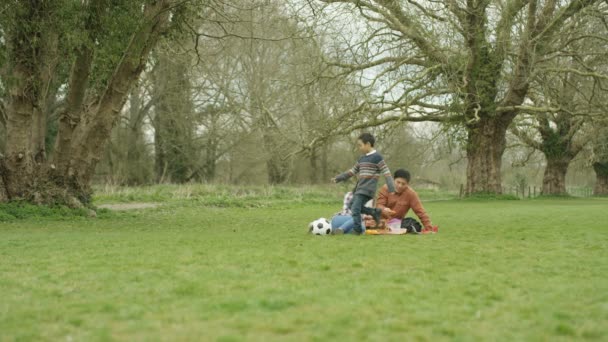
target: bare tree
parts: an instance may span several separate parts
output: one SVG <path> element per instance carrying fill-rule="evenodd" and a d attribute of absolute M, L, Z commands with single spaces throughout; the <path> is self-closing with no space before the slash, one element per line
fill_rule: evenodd
<path fill-rule="evenodd" d="M 523 109 L 524 115 L 513 124 L 513 131 L 527 145 L 542 152 L 546 159 L 542 190 L 542 194 L 566 194 L 566 175 L 569 165 L 590 140 L 591 126 L 599 120 L 605 113 L 604 99 L 608 90 L 606 81 L 607 77 L 601 73 L 607 70 L 608 51 L 600 42 L 608 42 L 608 36 L 597 35 L 606 24 L 588 17 L 582 17 L 572 22 L 572 28 L 558 37 L 560 54 L 550 54 L 543 62 L 543 73 L 536 73 L 527 96 L 534 109 L 532 113 Z M 535 129 L 531 131 L 524 128 L 531 122 Z"/>
<path fill-rule="evenodd" d="M 2 13 L 2 27 L 6 33 L 6 59 L 2 83 L 8 86 L 4 99 L 7 121 L 7 137 L 6 156 L 0 161 L 2 173 L 0 191 L 6 199 L 24 199 L 38 203 L 51 203 L 60 202 L 77 205 L 90 202 L 90 181 L 114 125 L 133 85 L 146 64 L 149 53 L 169 24 L 171 12 L 179 2 L 169 0 L 147 1 L 134 1 L 117 6 L 107 1 L 84 2 L 77 4 L 56 0 L 55 1 L 11 2 Z M 71 63 L 64 109 L 59 118 L 59 126 L 52 160 L 47 160 L 41 145 L 45 111 L 40 109 L 48 94 L 49 86 L 61 70 L 57 62 L 64 53 L 74 58 L 65 62 Z M 68 31 L 78 38 L 71 41 L 58 40 Z"/>
<path fill-rule="evenodd" d="M 608 195 L 608 130 L 605 125 L 598 128 L 595 132 L 596 134 L 593 140 L 593 146 L 592 150 L 593 154 L 592 161 L 592 165 L 596 175 L 596 181 L 594 189 L 594 194 L 604 196 Z"/>
<path fill-rule="evenodd" d="M 296 169 L 294 164 L 296 156 L 308 156 L 312 167 L 307 169 L 317 169 L 318 153 L 323 157 L 324 143 L 335 137 L 336 120 L 337 108 L 346 101 L 352 102 L 355 94 L 349 90 L 343 76 L 328 73 L 322 57 L 323 53 L 314 35 L 294 22 L 278 2 L 254 1 L 244 3 L 211 23 L 204 21 L 192 31 L 196 36 L 200 45 L 213 47 L 204 51 L 196 51 L 198 61 L 193 71 L 196 75 L 195 94 L 201 126 L 201 138 L 205 143 L 205 155 L 211 158 L 203 163 L 211 171 L 214 167 L 213 160 L 238 158 L 236 149 L 229 151 L 240 141 L 255 141 L 256 161 L 265 163 L 267 182 L 275 184 L 288 181 Z M 327 170 L 326 162 L 320 161 L 321 170 Z M 317 179 L 317 173 L 311 172 L 310 179 Z"/>
<path fill-rule="evenodd" d="M 525 101 L 534 75 L 543 71 L 543 60 L 563 53 L 569 47 L 559 45 L 556 37 L 571 29 L 575 18 L 595 10 L 599 18 L 605 15 L 606 5 L 600 1 L 538 1 L 518 0 L 500 1 L 480 0 L 429 2 L 387 0 L 318 0 L 328 5 L 322 11 L 331 14 L 347 8 L 353 11 L 345 15 L 357 14 L 368 23 L 364 38 L 357 44 L 346 44 L 343 53 L 351 56 L 351 63 L 335 63 L 350 72 L 375 71 L 369 85 L 378 89 L 376 99 L 361 107 L 371 115 L 366 125 L 377 125 L 396 120 L 435 121 L 459 125 L 466 130 L 467 174 L 466 193 L 484 192 L 501 193 L 501 163 L 506 144 L 506 130 L 518 113 L 529 106 Z"/>
<path fill-rule="evenodd" d="M 552 81 L 545 79 L 540 87 L 545 90 L 541 95 L 532 90 L 530 96 L 536 108 L 554 109 L 552 111 L 529 114 L 524 113 L 514 124 L 512 130 L 525 144 L 543 153 L 546 163 L 543 179 L 542 194 L 549 195 L 555 195 L 566 194 L 566 173 L 571 162 L 583 149 L 588 141 L 589 132 L 585 128 L 585 124 L 590 124 L 592 120 L 593 107 L 589 103 L 585 93 L 588 89 L 582 86 L 582 82 L 576 80 L 576 75 L 565 74 L 558 75 L 557 79 Z"/>
<path fill-rule="evenodd" d="M 145 134 L 151 129 L 148 120 L 154 100 L 150 97 L 147 80 L 143 77 L 133 89 L 117 123 L 113 129 L 104 157 L 101 159 L 96 171 L 96 175 L 105 181 L 113 184 L 128 185 L 138 185 L 151 183 L 154 181 L 153 174 L 153 151 Z"/>

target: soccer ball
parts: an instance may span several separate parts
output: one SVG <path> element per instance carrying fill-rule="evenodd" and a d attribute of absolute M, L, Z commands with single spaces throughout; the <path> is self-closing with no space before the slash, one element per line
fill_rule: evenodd
<path fill-rule="evenodd" d="M 315 220 L 309 224 L 309 232 L 314 235 L 327 235 L 331 234 L 332 229 L 331 228 L 330 222 L 325 218 L 320 218 L 316 220 Z"/>

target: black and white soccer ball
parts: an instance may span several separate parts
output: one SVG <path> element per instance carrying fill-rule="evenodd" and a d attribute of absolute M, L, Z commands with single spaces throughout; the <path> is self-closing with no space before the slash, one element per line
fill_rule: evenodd
<path fill-rule="evenodd" d="M 314 235 L 327 235 L 331 234 L 331 230 L 332 231 L 330 222 L 325 218 L 319 218 L 319 219 L 312 221 L 309 225 L 309 232 Z"/>

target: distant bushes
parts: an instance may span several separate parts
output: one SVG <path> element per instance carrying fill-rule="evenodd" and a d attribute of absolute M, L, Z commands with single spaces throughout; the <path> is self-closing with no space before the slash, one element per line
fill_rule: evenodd
<path fill-rule="evenodd" d="M 95 188 L 94 199 L 95 203 L 138 202 L 178 202 L 190 201 L 195 204 L 222 207 L 260 207 L 298 203 L 317 204 L 340 203 L 344 192 L 338 187 L 328 189 L 328 187 L 310 186 L 291 187 L 283 186 L 243 186 L 208 184 L 188 184 L 182 185 L 164 184 L 151 186 L 132 187 L 103 186 Z"/>
<path fill-rule="evenodd" d="M 100 209 L 96 211 L 86 208 L 73 209 L 66 206 L 41 206 L 30 204 L 25 202 L 15 201 L 17 202 L 3 203 L 0 204 L 0 222 L 6 222 L 24 219 L 33 219 L 40 218 L 60 220 L 70 220 L 78 218 L 97 217 L 105 217 L 113 215 L 109 210 L 104 209 Z"/>

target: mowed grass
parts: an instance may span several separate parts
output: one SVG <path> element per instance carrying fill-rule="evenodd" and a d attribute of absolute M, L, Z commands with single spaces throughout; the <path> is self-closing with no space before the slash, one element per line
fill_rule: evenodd
<path fill-rule="evenodd" d="M 341 207 L 339 199 L 334 203 L 272 205 L 258 208 L 206 207 L 195 201 L 171 202 L 160 208 L 111 215 L 96 219 L 76 218 L 68 221 L 33 219 L 0 223 L 0 341 L 167 341 L 370 340 L 384 341 L 493 340 L 509 341 L 608 340 L 608 199 L 547 199 L 514 201 L 429 201 L 425 205 L 441 233 L 429 236 L 313 236 L 306 234 L 308 221 L 322 216 L 329 217 Z"/>

